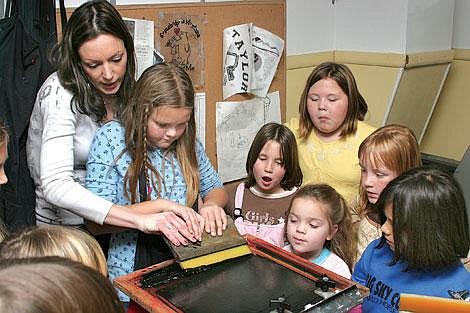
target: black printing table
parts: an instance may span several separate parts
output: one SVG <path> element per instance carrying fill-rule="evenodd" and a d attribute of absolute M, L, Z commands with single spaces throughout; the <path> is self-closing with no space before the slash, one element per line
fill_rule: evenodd
<path fill-rule="evenodd" d="M 244 256 L 196 270 L 183 271 L 173 260 L 164 262 L 115 279 L 114 284 L 147 310 L 154 313 L 173 312 L 201 313 L 216 312 L 244 312 L 248 313 L 263 312 L 346 312 L 350 308 L 358 304 L 367 293 L 367 289 L 349 280 L 256 238 L 247 235 L 247 243 L 254 254 Z M 323 287 L 328 291 L 322 291 L 319 281 L 328 278 Z"/>

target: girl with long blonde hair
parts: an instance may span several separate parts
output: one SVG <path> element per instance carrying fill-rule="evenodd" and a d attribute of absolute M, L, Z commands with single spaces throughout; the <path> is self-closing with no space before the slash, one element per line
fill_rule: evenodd
<path fill-rule="evenodd" d="M 187 244 L 201 239 L 202 226 L 213 235 L 221 235 L 226 226 L 227 219 L 223 208 L 228 200 L 220 178 L 210 162 L 201 143 L 196 140 L 196 131 L 194 115 L 194 90 L 189 75 L 181 68 L 163 62 L 146 69 L 137 82 L 130 101 L 122 113 L 121 122 L 111 121 L 98 130 L 91 147 L 87 167 L 87 188 L 99 195 L 115 203 L 128 204 L 157 199 L 156 205 L 160 205 L 162 219 L 159 227 L 166 237 L 172 241 Z M 144 234 L 131 230 L 126 230 L 112 234 L 108 256 L 109 274 L 111 278 L 127 274 L 138 269 L 173 257 L 161 236 L 146 238 Z M 130 299 L 121 293 L 121 300 L 126 302 Z M 144 261 L 147 252 L 153 255 Z M 197 206 L 199 214 L 194 210 Z"/>

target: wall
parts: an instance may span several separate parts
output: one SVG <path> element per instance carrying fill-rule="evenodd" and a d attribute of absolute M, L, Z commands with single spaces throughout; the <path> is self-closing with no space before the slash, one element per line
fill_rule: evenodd
<path fill-rule="evenodd" d="M 287 11 L 286 22 L 287 33 L 286 40 L 286 51 L 287 55 L 299 55 L 322 51 L 330 51 L 334 49 L 335 36 L 334 25 L 334 11 L 330 1 L 314 1 L 292 0 L 286 0 Z"/>
<path fill-rule="evenodd" d="M 388 112 L 393 112 L 391 120 L 396 121 L 392 106 L 412 106 L 422 98 L 431 96 L 427 101 L 434 109 L 434 114 L 419 121 L 427 125 L 420 145 L 424 152 L 457 160 L 461 159 L 470 141 L 470 89 L 466 83 L 470 73 L 470 22 L 467 17 L 470 12 L 470 0 L 326 0 L 321 1 L 303 0 L 286 0 L 287 9 L 286 62 L 287 68 L 286 79 L 287 97 L 286 118 L 297 115 L 299 98 L 307 76 L 316 65 L 327 60 L 343 62 L 350 66 L 357 80 L 361 91 L 369 103 L 370 111 L 366 121 L 378 127 L 388 121 Z M 196 2 L 200 1 L 142 0 L 116 0 L 117 4 L 185 2 Z M 427 84 L 419 84 L 427 79 L 431 71 L 432 92 L 428 93 Z M 66 0 L 66 6 L 78 6 L 84 0 Z M 406 67 L 410 59 L 425 58 L 423 62 Z M 427 58 L 427 52 L 441 52 L 445 57 L 434 56 Z M 449 53 L 454 54 L 451 48 L 457 48 L 454 60 L 449 60 Z M 446 81 L 447 67 L 441 64 L 451 64 Z"/>
<path fill-rule="evenodd" d="M 468 19 L 468 14 L 470 11 L 470 1 L 466 0 L 455 0 L 454 22 L 453 43 L 453 47 L 459 49 L 466 49 L 470 48 L 470 19 Z"/>
<path fill-rule="evenodd" d="M 237 1 L 241 0 L 199 0 L 201 1 L 193 0 L 106 0 L 113 4 L 119 5 L 123 5 L 146 4 L 153 4 L 157 3 L 160 4 L 171 3 L 175 3 L 208 2 L 220 2 Z M 88 0 L 65 0 L 65 7 L 76 7 Z M 59 8 L 59 2 L 60 1 L 56 0 L 56 7 Z M 2 0 L 5 1 L 7 0 Z"/>
<path fill-rule="evenodd" d="M 412 129 L 416 135 L 419 143 L 424 137 L 428 123 L 440 93 L 443 84 L 446 78 L 449 67 L 448 63 L 443 64 L 430 64 L 430 65 L 405 68 L 400 78 L 398 87 L 395 92 L 390 110 L 385 122 L 387 124 L 399 124 L 406 125 Z"/>
<path fill-rule="evenodd" d="M 470 91 L 468 78 L 470 77 L 470 49 L 456 49 L 454 59 L 440 97 L 422 142 L 421 148 L 424 152 L 460 161 L 468 148 L 470 143 Z"/>
<path fill-rule="evenodd" d="M 358 84 L 360 91 L 367 101 L 369 106 L 369 112 L 365 120 L 372 125 L 378 127 L 384 124 L 384 117 L 387 112 L 391 96 L 394 90 L 400 70 L 399 66 L 389 62 L 391 58 L 396 63 L 401 64 L 395 55 L 387 54 L 380 55 L 371 53 L 337 52 L 333 52 L 316 53 L 300 56 L 287 56 L 287 71 L 286 76 L 287 82 L 286 91 L 286 118 L 288 119 L 298 114 L 298 106 L 301 94 L 304 88 L 304 84 L 308 76 L 315 66 L 326 61 L 335 61 L 346 64 L 350 68 L 354 75 Z M 367 62 L 361 59 L 365 59 L 373 64 L 363 64 Z"/>
<path fill-rule="evenodd" d="M 453 42 L 455 47 L 470 47 L 469 21 L 465 18 L 470 10 L 470 2 L 463 0 L 454 1 L 440 0 L 400 0 L 394 1 L 378 0 L 334 1 L 325 1 L 317 8 L 309 2 L 310 10 L 322 12 L 327 11 L 324 6 L 329 6 L 335 16 L 326 23 L 324 19 L 312 18 L 308 23 L 319 33 L 319 29 L 334 29 L 334 42 L 314 49 L 305 54 L 299 49 L 289 49 L 289 44 L 293 41 L 301 45 L 301 38 L 295 35 L 300 31 L 289 26 L 289 14 L 293 15 L 291 8 L 302 12 L 302 1 L 287 0 L 288 17 L 287 26 L 288 49 L 287 68 L 287 119 L 296 115 L 299 98 L 306 78 L 314 66 L 326 60 L 332 60 L 345 63 L 350 67 L 356 77 L 359 87 L 369 104 L 368 122 L 375 126 L 393 122 L 405 124 L 414 129 L 421 140 L 421 149 L 425 152 L 453 159 L 460 160 L 470 141 L 464 134 L 470 134 L 470 106 L 467 102 L 462 106 L 462 99 L 469 99 L 469 95 L 463 92 L 469 88 L 462 88 L 470 69 L 467 56 L 470 52 L 461 49 L 462 58 L 454 60 Z M 448 129 L 453 129 L 452 134 L 463 134 L 450 139 Z"/>
<path fill-rule="evenodd" d="M 402 53 L 405 52 L 407 20 L 407 6 L 408 0 L 396 0 L 392 1 L 382 0 L 357 0 L 353 1 L 337 0 L 334 5 L 335 13 L 335 31 L 336 35 L 335 46 L 336 50 L 347 51 L 388 52 Z"/>
<path fill-rule="evenodd" d="M 452 41 L 454 6 L 455 1 L 451 0 L 409 0 L 408 3 L 406 35 L 406 53 L 413 53 L 429 51 L 436 51 L 447 50 L 452 47 Z"/>
<path fill-rule="evenodd" d="M 469 86 L 470 68 L 470 20 L 468 16 L 470 12 L 470 1 L 466 0 L 455 0 L 453 37 L 454 59 L 447 79 L 426 133 L 421 146 L 422 150 L 425 152 L 442 156 L 456 160 L 461 160 L 470 143 L 470 90 Z"/>

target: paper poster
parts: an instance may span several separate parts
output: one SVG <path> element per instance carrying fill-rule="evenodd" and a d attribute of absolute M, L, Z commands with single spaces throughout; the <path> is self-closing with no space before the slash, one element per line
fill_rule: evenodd
<path fill-rule="evenodd" d="M 280 37 L 266 30 L 249 23 L 229 27 L 224 29 L 223 72 L 223 98 L 226 99 L 231 96 L 238 93 L 251 93 L 259 97 L 266 97 L 270 86 L 275 74 L 283 52 L 284 42 Z"/>
<path fill-rule="evenodd" d="M 246 171 L 245 166 L 247 154 L 251 145 L 253 139 L 261 126 L 269 122 L 276 122 L 280 123 L 281 119 L 279 91 L 268 94 L 266 98 L 261 98 L 257 97 L 253 99 L 244 101 L 216 102 L 216 126 L 217 148 L 217 156 L 218 172 L 224 182 L 240 179 L 246 177 Z"/>
<path fill-rule="evenodd" d="M 123 18 L 124 22 L 126 25 L 133 38 L 136 58 L 137 65 L 136 72 L 136 78 L 138 79 L 144 70 L 150 66 L 154 64 L 154 25 L 153 21 L 127 18 Z"/>
<path fill-rule="evenodd" d="M 206 104 L 206 94 L 204 93 L 195 93 L 195 107 L 194 111 L 196 126 L 196 133 L 197 137 L 204 147 L 205 147 L 206 126 L 205 120 L 206 108 L 205 110 Z"/>
<path fill-rule="evenodd" d="M 204 89 L 204 59 L 202 26 L 204 18 L 202 16 L 190 15 L 183 15 L 171 13 L 163 13 L 158 13 L 156 31 L 157 31 L 156 42 L 156 48 L 163 56 L 166 62 L 175 64 L 185 69 L 191 77 L 193 84 L 196 90 L 200 90 Z"/>

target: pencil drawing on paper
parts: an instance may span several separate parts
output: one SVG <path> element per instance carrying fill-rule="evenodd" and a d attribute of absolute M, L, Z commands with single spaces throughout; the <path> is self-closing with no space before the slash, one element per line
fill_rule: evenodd
<path fill-rule="evenodd" d="M 216 106 L 216 126 L 217 148 L 218 171 L 224 182 L 242 178 L 246 175 L 245 166 L 246 157 L 251 144 L 254 137 L 259 128 L 266 123 L 271 121 L 280 122 L 280 107 L 279 92 L 274 92 L 269 94 L 266 98 L 257 97 L 253 99 L 239 102 L 234 101 L 230 102 L 218 102 Z"/>
<path fill-rule="evenodd" d="M 161 12 L 158 17 L 156 27 L 157 31 L 155 44 L 157 49 L 164 57 L 167 62 L 172 63 L 186 70 L 192 79 L 194 87 L 198 89 L 203 89 L 204 85 L 203 73 L 204 71 L 204 57 L 199 57 L 204 55 L 203 46 L 203 35 L 201 26 L 204 20 L 204 16 L 179 14 Z"/>

